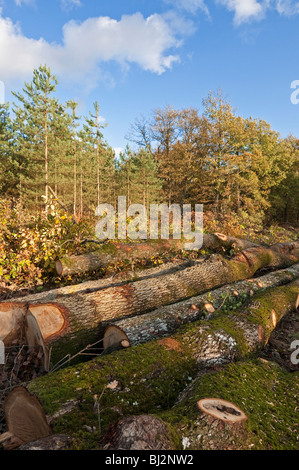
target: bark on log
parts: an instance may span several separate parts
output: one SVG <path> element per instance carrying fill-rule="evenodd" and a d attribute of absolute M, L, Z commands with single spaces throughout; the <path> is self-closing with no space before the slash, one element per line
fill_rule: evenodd
<path fill-rule="evenodd" d="M 169 409 L 174 403 L 191 378 L 196 376 L 200 370 L 229 363 L 233 360 L 245 358 L 250 354 L 257 352 L 266 344 L 268 337 L 275 327 L 273 323 L 273 309 L 276 316 L 276 322 L 295 307 L 299 289 L 299 280 L 287 285 L 269 289 L 252 297 L 248 304 L 236 312 L 218 315 L 210 321 L 198 322 L 182 327 L 175 335 L 130 348 L 121 350 L 85 363 L 47 375 L 31 382 L 28 386 L 29 391 L 37 396 L 47 415 L 52 418 L 53 431 L 58 427 L 59 431 L 72 436 L 82 436 L 82 423 L 91 427 L 98 425 L 99 414 L 93 414 L 95 400 L 102 399 L 99 404 L 102 429 L 106 429 L 117 417 L 129 415 L 134 408 L 135 414 L 156 413 L 162 409 Z M 213 397 L 212 393 L 197 398 Z M 228 399 L 225 395 L 217 398 Z"/>
<path fill-rule="evenodd" d="M 133 272 L 121 273 L 123 276 L 115 276 L 100 280 L 90 281 L 77 285 L 63 287 L 56 289 L 13 299 L 12 301 L 0 303 L 0 338 L 8 348 L 15 341 L 25 338 L 27 343 L 30 347 L 41 346 L 44 352 L 44 358 L 43 365 L 46 371 L 50 369 L 50 358 L 54 365 L 58 361 L 67 355 L 71 357 L 83 349 L 99 340 L 99 317 L 92 302 L 83 299 L 85 295 L 113 285 L 123 286 L 125 279 L 133 281 L 174 273 L 192 265 L 193 261 L 176 261 L 152 268 Z"/>
<path fill-rule="evenodd" d="M 260 247 L 249 248 L 235 255 L 230 260 L 218 255 L 214 255 L 190 267 L 171 274 L 162 274 L 158 279 L 154 277 L 103 289 L 83 294 L 71 294 L 60 297 L 57 302 L 41 303 L 31 303 L 27 306 L 30 317 L 28 317 L 30 324 L 34 324 L 34 316 L 40 329 L 40 335 L 37 327 L 31 343 L 40 345 L 42 338 L 47 347 L 51 349 L 51 356 L 54 364 L 66 356 L 72 357 L 87 346 L 94 343 L 100 339 L 105 322 L 110 322 L 124 317 L 137 315 L 183 299 L 188 298 L 221 286 L 252 277 L 254 273 L 263 268 L 270 268 L 287 267 L 299 261 L 299 242 L 290 244 L 276 245 L 268 249 Z M 1 303 L 0 308 L 4 308 L 7 313 L 7 303 Z M 20 307 L 24 308 L 24 298 Z M 53 323 L 52 319 L 58 319 Z"/>
<path fill-rule="evenodd" d="M 154 267 L 149 268 L 125 271 L 121 271 L 108 277 L 100 279 L 86 281 L 78 284 L 65 286 L 54 289 L 41 291 L 41 292 L 30 294 L 20 297 L 16 297 L 11 300 L 11 302 L 27 303 L 42 303 L 57 302 L 61 297 L 76 293 L 82 295 L 98 291 L 98 290 L 113 286 L 121 285 L 127 282 L 134 282 L 138 280 L 151 278 L 152 277 L 156 278 L 159 276 L 167 274 L 172 274 L 176 272 L 195 265 L 197 261 L 187 260 L 176 260 L 164 263 Z M 4 304 L 6 301 L 1 301 L 0 305 Z"/>
<path fill-rule="evenodd" d="M 61 259 L 56 262 L 56 271 L 59 276 L 64 276 L 82 273 L 96 270 L 109 264 L 125 260 L 148 259 L 166 252 L 177 252 L 184 249 L 185 244 L 178 240 L 162 240 L 154 242 L 150 241 L 145 243 L 127 244 L 116 243 L 110 242 L 96 250 L 90 253 L 83 254 L 78 256 L 67 256 Z M 217 233 L 215 234 L 204 234 L 203 239 L 203 244 L 202 249 L 212 250 L 227 249 L 241 250 L 256 246 L 256 244 L 247 240 L 243 240 Z"/>
<path fill-rule="evenodd" d="M 292 280 L 299 278 L 299 264 L 285 270 L 279 270 L 263 276 L 239 282 L 214 290 L 202 295 L 174 304 L 161 307 L 151 312 L 141 315 L 124 319 L 110 324 L 105 331 L 103 339 L 103 346 L 105 350 L 118 349 L 116 348 L 133 346 L 165 336 L 169 336 L 173 333 L 181 326 L 187 323 L 193 322 L 205 317 L 209 318 L 216 312 L 227 304 L 231 307 L 242 303 L 253 294 L 270 287 L 274 287 L 288 283 Z"/>
<path fill-rule="evenodd" d="M 132 316 L 150 311 L 165 305 L 177 302 L 185 298 L 190 298 L 201 293 L 241 280 L 251 278 L 258 270 L 275 268 L 275 269 L 288 267 L 299 262 L 299 242 L 288 245 L 276 245 L 268 249 L 260 247 L 250 248 L 235 255 L 232 259 L 227 259 L 220 255 L 213 255 L 207 259 L 197 263 L 193 266 L 173 274 L 166 274 L 159 277 L 159 279 L 151 278 L 120 286 L 111 287 L 84 296 L 85 300 L 92 302 L 95 306 L 101 322 L 110 322 L 123 317 Z"/>
<path fill-rule="evenodd" d="M 24 444 L 19 447 L 18 446 L 18 450 L 28 450 L 33 451 L 31 450 L 42 451 L 65 450 L 71 446 L 74 440 L 69 436 L 63 435 L 57 434 L 59 435 L 53 435 L 45 437 L 41 439 Z"/>
<path fill-rule="evenodd" d="M 100 449 L 105 450 L 140 450 L 167 450 L 172 449 L 172 443 L 168 436 L 168 430 L 166 425 L 156 417 L 147 415 L 142 415 L 138 416 L 130 416 L 119 421 L 110 426 L 100 444 Z"/>

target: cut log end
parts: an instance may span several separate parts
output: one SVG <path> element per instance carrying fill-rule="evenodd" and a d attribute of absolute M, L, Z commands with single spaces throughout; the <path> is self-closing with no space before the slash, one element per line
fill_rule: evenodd
<path fill-rule="evenodd" d="M 214 313 L 215 311 L 215 309 L 213 305 L 209 303 L 206 303 L 204 307 L 207 312 L 210 313 Z"/>
<path fill-rule="evenodd" d="M 272 309 L 271 314 L 273 327 L 275 328 L 277 324 L 277 316 L 275 310 Z"/>
<path fill-rule="evenodd" d="M 60 260 L 57 260 L 55 264 L 56 271 L 58 276 L 61 277 L 63 273 L 63 266 Z"/>
<path fill-rule="evenodd" d="M 17 447 L 21 444 L 33 441 L 48 436 L 52 434 L 50 426 L 49 426 L 43 409 L 37 398 L 29 393 L 24 387 L 16 387 L 8 396 L 5 400 L 3 407 L 8 428 L 8 432 L 14 436 L 16 442 L 15 447 Z"/>
<path fill-rule="evenodd" d="M 225 234 L 219 233 L 215 233 L 214 235 L 219 239 L 223 241 L 227 241 L 228 239 L 228 238 Z"/>
<path fill-rule="evenodd" d="M 126 334 L 119 327 L 115 326 L 111 326 L 106 329 L 106 330 L 104 334 L 103 341 L 103 346 L 104 350 L 109 350 L 122 348 L 122 347 L 126 348 L 130 346 L 130 342 Z"/>
<path fill-rule="evenodd" d="M 197 401 L 197 406 L 205 413 L 223 421 L 232 424 L 241 422 L 247 419 L 247 417 L 244 412 L 240 409 L 234 404 L 225 400 L 216 398 L 208 398 Z"/>

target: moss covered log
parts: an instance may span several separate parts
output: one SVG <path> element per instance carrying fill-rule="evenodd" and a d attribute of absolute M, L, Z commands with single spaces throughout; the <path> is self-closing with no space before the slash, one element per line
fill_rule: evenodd
<path fill-rule="evenodd" d="M 76 256 L 67 256 L 61 259 L 56 262 L 56 271 L 59 276 L 64 276 L 93 271 L 112 263 L 113 264 L 117 262 L 126 260 L 147 259 L 158 256 L 166 252 L 177 252 L 185 249 L 185 244 L 179 240 L 162 240 L 154 241 L 150 240 L 145 243 L 138 243 L 132 244 L 108 242 L 92 252 Z M 215 234 L 204 234 L 202 249 L 213 250 L 218 250 L 222 248 L 229 249 L 241 250 L 257 245 L 249 240 L 243 240 L 217 233 Z"/>
<path fill-rule="evenodd" d="M 172 427 L 172 432 L 177 434 L 177 442 L 183 449 L 204 450 L 299 450 L 298 439 L 299 427 L 297 406 L 299 397 L 299 372 L 293 373 L 288 372 L 273 362 L 269 362 L 258 359 L 248 361 L 238 362 L 226 366 L 220 371 L 212 371 L 201 375 L 184 391 L 176 405 L 171 410 L 157 415 Z M 209 397 L 230 401 L 241 410 L 248 418 L 240 423 L 230 423 L 203 412 L 198 406 L 198 402 Z"/>
<path fill-rule="evenodd" d="M 186 389 L 181 395 L 177 403 L 169 410 L 156 414 L 155 419 L 159 418 L 159 442 L 168 443 L 168 450 L 174 449 L 195 450 L 299 450 L 298 439 L 299 427 L 297 406 L 299 395 L 299 373 L 289 373 L 275 363 L 256 359 L 227 365 L 221 371 L 210 371 L 199 375 Z M 140 441 L 138 432 L 132 434 L 129 440 L 124 424 L 133 422 L 138 430 L 138 417 L 132 416 L 120 420 L 109 427 L 100 441 L 99 448 L 120 449 L 119 444 L 125 449 L 132 449 L 136 444 L 146 449 L 146 443 Z M 155 438 L 155 426 L 152 433 Z"/>
<path fill-rule="evenodd" d="M 173 336 L 115 352 L 88 362 L 52 373 L 31 382 L 28 386 L 28 390 L 37 396 L 46 413 L 55 433 L 69 434 L 76 438 L 78 448 L 94 448 L 98 446 L 99 433 L 90 434 L 84 431 L 84 426 L 94 427 L 98 428 L 99 416 L 94 410 L 100 410 L 101 426 L 103 432 L 108 425 L 122 417 L 134 414 L 151 413 L 157 414 L 172 407 L 180 394 L 200 370 L 205 370 L 209 366 L 222 364 L 245 357 L 260 350 L 265 343 L 269 334 L 274 328 L 272 310 L 275 309 L 277 322 L 285 314 L 294 308 L 298 293 L 299 281 L 283 286 L 271 289 L 253 297 L 246 307 L 230 314 L 222 314 L 209 321 L 191 324 L 183 327 Z M 261 325 L 265 335 L 260 334 Z"/>

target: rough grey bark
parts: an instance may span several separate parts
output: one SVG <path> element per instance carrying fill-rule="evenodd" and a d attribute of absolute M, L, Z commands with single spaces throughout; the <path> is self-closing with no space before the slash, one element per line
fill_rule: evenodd
<path fill-rule="evenodd" d="M 154 416 L 144 415 L 138 416 L 131 416 L 123 419 L 111 425 L 105 434 L 100 444 L 100 449 L 105 450 L 132 450 L 171 450 L 173 446 L 169 437 L 166 424 Z"/>
<path fill-rule="evenodd" d="M 285 284 L 299 277 L 299 263 L 287 269 L 276 271 L 266 275 L 243 281 L 240 281 L 218 289 L 213 290 L 205 294 L 174 304 L 161 307 L 151 312 L 133 317 L 127 318 L 110 324 L 105 331 L 103 342 L 104 349 L 133 346 L 165 336 L 169 336 L 175 332 L 178 328 L 187 323 L 193 322 L 205 317 L 210 318 L 219 309 L 224 306 L 232 308 L 238 304 L 242 303 L 251 296 L 260 291 L 270 287 L 274 287 Z M 123 340 L 127 342 L 122 345 Z"/>
<path fill-rule="evenodd" d="M 71 446 L 73 442 L 73 440 L 70 436 L 58 434 L 57 435 L 53 435 L 25 444 L 21 445 L 17 450 L 44 451 L 49 451 L 65 450 Z"/>

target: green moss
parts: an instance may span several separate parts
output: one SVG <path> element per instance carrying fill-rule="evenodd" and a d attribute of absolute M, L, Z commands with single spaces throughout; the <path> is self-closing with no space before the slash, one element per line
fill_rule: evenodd
<path fill-rule="evenodd" d="M 299 373 L 289 373 L 273 363 L 263 363 L 257 359 L 252 361 L 234 363 L 227 366 L 219 372 L 214 372 L 203 375 L 193 383 L 192 388 L 186 398 L 170 410 L 160 413 L 160 418 L 169 423 L 171 427 L 176 429 L 181 438 L 187 435 L 193 435 L 193 448 L 200 448 L 197 438 L 200 433 L 200 423 L 197 427 L 199 412 L 196 405 L 198 400 L 209 397 L 220 398 L 232 402 L 244 411 L 247 417 L 243 434 L 233 436 L 237 448 L 246 449 L 271 449 L 276 450 L 299 449 L 298 438 L 299 427 L 297 407 L 298 405 Z M 213 438 L 212 431 L 210 436 L 211 442 Z"/>
<path fill-rule="evenodd" d="M 122 350 L 75 367 L 70 367 L 35 380 L 29 386 L 30 391 L 37 394 L 47 414 L 52 415 L 60 410 L 63 404 L 73 400 L 76 404 L 74 411 L 61 416 L 54 421 L 53 428 L 54 432 L 70 434 L 76 438 L 77 446 L 81 440 L 80 436 L 84 425 L 98 428 L 98 415 L 94 412 L 95 394 L 100 400 L 100 418 L 102 430 L 117 419 L 130 414 L 155 413 L 173 406 L 177 396 L 188 384 L 188 378 L 195 376 L 196 364 L 188 352 L 188 348 L 170 351 L 157 342 L 153 342 L 126 350 Z M 118 386 L 113 390 L 104 387 L 116 380 Z"/>

